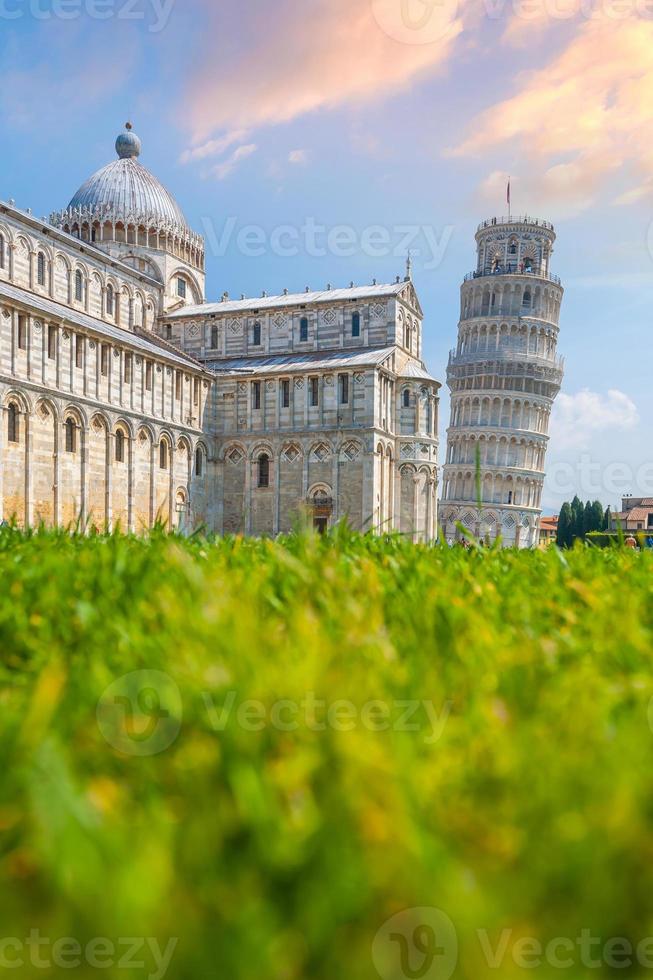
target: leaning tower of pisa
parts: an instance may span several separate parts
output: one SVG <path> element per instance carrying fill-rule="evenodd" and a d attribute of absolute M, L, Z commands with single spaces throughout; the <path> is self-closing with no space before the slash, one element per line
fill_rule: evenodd
<path fill-rule="evenodd" d="M 476 231 L 477 265 L 465 278 L 461 288 L 461 311 L 457 347 L 450 352 L 447 377 L 451 395 L 451 418 L 443 477 L 441 523 L 448 542 L 460 535 L 458 523 L 477 535 L 501 536 L 507 546 L 530 547 L 537 545 L 550 412 L 563 378 L 563 362 L 556 353 L 563 287 L 549 267 L 556 233 L 550 223 L 528 217 L 504 217 L 485 220 Z"/>

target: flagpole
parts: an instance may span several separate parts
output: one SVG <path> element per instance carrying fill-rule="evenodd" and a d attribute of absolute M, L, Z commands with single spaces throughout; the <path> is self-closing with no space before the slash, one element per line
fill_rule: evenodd
<path fill-rule="evenodd" d="M 511 175 L 508 179 L 507 192 L 508 216 L 511 220 Z"/>

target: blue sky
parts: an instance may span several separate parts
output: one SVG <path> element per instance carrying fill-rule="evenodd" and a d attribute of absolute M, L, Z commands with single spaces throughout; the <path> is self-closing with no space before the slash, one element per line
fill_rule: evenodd
<path fill-rule="evenodd" d="M 296 289 L 387 280 L 403 273 L 408 229 L 413 239 L 414 277 L 425 311 L 425 357 L 433 374 L 444 382 L 447 352 L 455 344 L 460 280 L 475 264 L 473 233 L 480 219 L 504 212 L 506 175 L 512 174 L 513 210 L 554 220 L 558 235 L 553 267 L 567 285 L 559 341 L 567 372 L 552 427 L 545 506 L 553 511 L 575 491 L 614 504 L 623 492 L 653 495 L 653 461 L 646 427 L 653 405 L 648 360 L 653 300 L 651 209 L 653 175 L 653 26 L 642 0 L 493 0 L 469 3 L 446 0 L 223 0 L 219 5 L 208 0 L 0 0 L 2 162 L 0 196 L 42 215 L 65 205 L 85 178 L 114 157 L 113 140 L 129 117 L 143 142 L 142 161 L 172 190 L 196 231 L 208 232 L 208 298 Z M 258 255 L 243 247 L 242 233 L 253 225 L 266 240 Z M 307 254 L 306 223 L 325 229 L 316 238 L 320 254 Z M 442 430 L 449 420 L 445 384 L 442 403 Z"/>

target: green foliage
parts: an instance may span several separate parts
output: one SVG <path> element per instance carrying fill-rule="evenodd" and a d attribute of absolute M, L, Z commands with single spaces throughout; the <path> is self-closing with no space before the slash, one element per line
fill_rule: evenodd
<path fill-rule="evenodd" d="M 623 935 L 635 944 L 653 934 L 653 769 L 648 707 L 653 691 L 653 558 L 618 548 L 531 552 L 415 546 L 397 537 L 359 537 L 341 527 L 325 539 L 300 534 L 281 541 L 183 539 L 157 533 L 148 539 L 0 531 L 1 651 L 0 907 L 3 936 L 25 938 L 33 928 L 50 938 L 156 937 L 163 949 L 171 936 L 179 939 L 167 976 L 176 980 L 373 980 L 373 939 L 388 918 L 407 908 L 436 906 L 451 917 L 461 950 L 455 977 L 471 980 L 524 976 L 508 954 L 500 970 L 488 964 L 477 930 L 487 930 L 493 949 L 507 928 L 513 938 L 578 937 L 584 928 L 605 940 Z M 137 967 L 98 969 L 83 966 L 47 975 L 130 980 L 154 973 Z M 143 670 L 156 671 L 141 700 L 123 676 Z M 576 960 L 572 978 L 611 976 L 614 971 L 585 967 Z M 561 969 L 545 962 L 533 974 L 558 979 Z M 327 724 L 320 703 L 345 703 Z M 32 980 L 45 972 L 28 964 L 13 975 Z M 406 702 L 417 705 L 407 727 L 397 722 Z M 260 702 L 254 723 L 241 706 L 248 700 Z M 297 727 L 287 725 L 294 705 L 307 705 L 296 717 Z M 117 681 L 124 700 L 107 696 Z M 390 718 L 390 730 L 378 730 L 380 716 Z M 635 966 L 626 976 L 650 973 Z"/>
<path fill-rule="evenodd" d="M 587 501 L 584 505 L 576 495 L 571 503 L 565 502 L 562 506 L 559 516 L 557 535 L 557 543 L 559 547 L 570 548 L 576 539 L 585 540 L 587 535 L 609 529 L 609 507 L 605 512 L 600 501 Z"/>
<path fill-rule="evenodd" d="M 571 547 L 573 540 L 573 527 L 574 519 L 570 504 L 566 501 L 562 507 L 560 512 L 557 531 L 557 543 L 559 547 Z"/>

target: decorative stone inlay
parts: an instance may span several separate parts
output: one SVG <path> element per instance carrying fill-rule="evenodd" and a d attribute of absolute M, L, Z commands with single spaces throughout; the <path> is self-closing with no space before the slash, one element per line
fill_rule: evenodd
<path fill-rule="evenodd" d="M 351 442 L 346 444 L 343 450 L 344 455 L 351 461 L 353 461 L 359 457 L 360 453 L 360 447 L 357 443 Z"/>
<path fill-rule="evenodd" d="M 235 334 L 242 331 L 242 321 L 238 318 L 232 318 L 229 323 L 229 328 L 231 332 Z"/>
<path fill-rule="evenodd" d="M 64 341 L 68 341 L 70 337 L 70 336 L 69 332 L 64 330 L 62 336 L 62 337 Z"/>
<path fill-rule="evenodd" d="M 166 374 L 168 377 L 172 376 L 172 370 L 169 366 L 166 370 Z"/>
<path fill-rule="evenodd" d="M 313 453 L 314 457 L 320 462 L 324 462 L 330 455 L 330 451 L 328 447 L 324 444 L 320 444 L 314 448 Z"/>
<path fill-rule="evenodd" d="M 238 392 L 241 393 L 245 393 L 247 389 L 247 386 L 245 382 L 239 382 L 238 385 Z"/>
<path fill-rule="evenodd" d="M 301 455 L 299 451 L 296 446 L 289 446 L 284 452 L 284 459 L 290 463 L 294 463 Z"/>
<path fill-rule="evenodd" d="M 43 323 L 39 320 L 35 320 L 33 324 L 35 333 L 40 334 L 43 328 Z"/>
<path fill-rule="evenodd" d="M 115 359 L 119 359 L 121 355 L 121 351 L 119 349 L 115 349 L 114 347 L 113 355 Z"/>
<path fill-rule="evenodd" d="M 92 340 L 89 344 L 90 351 L 91 350 L 95 350 L 96 348 L 96 343 L 93 341 Z"/>
<path fill-rule="evenodd" d="M 266 384 L 266 388 L 268 391 L 272 391 L 276 388 L 276 383 L 273 381 L 269 380 Z"/>
<path fill-rule="evenodd" d="M 323 319 L 324 323 L 330 325 L 334 323 L 337 318 L 337 313 L 333 310 L 328 310 L 323 314 Z"/>
<path fill-rule="evenodd" d="M 333 375 L 325 375 L 324 377 L 324 381 L 326 386 L 333 386 L 334 382 L 334 380 Z"/>
<path fill-rule="evenodd" d="M 244 458 L 244 454 L 239 448 L 235 448 L 228 454 L 228 458 L 231 463 L 236 464 L 240 463 Z"/>
<path fill-rule="evenodd" d="M 299 378 L 295 380 L 295 387 L 299 389 L 303 389 L 304 383 L 303 379 Z"/>
<path fill-rule="evenodd" d="M 415 452 L 415 448 L 413 444 L 404 444 L 402 447 L 401 452 L 403 456 L 408 457 L 414 456 Z"/>
<path fill-rule="evenodd" d="M 200 332 L 200 328 L 198 324 L 192 323 L 187 329 L 187 333 L 190 338 L 194 338 L 198 337 Z"/>
<path fill-rule="evenodd" d="M 373 318 L 378 319 L 384 318 L 386 314 L 386 308 L 384 304 L 377 303 L 372 305 L 371 310 L 371 314 Z"/>
<path fill-rule="evenodd" d="M 286 324 L 286 317 L 282 314 L 278 314 L 274 319 L 273 324 L 278 328 L 283 328 Z"/>
<path fill-rule="evenodd" d="M 365 379 L 365 375 L 361 373 L 356 373 L 354 376 L 354 380 L 356 384 L 360 384 L 364 383 Z"/>

